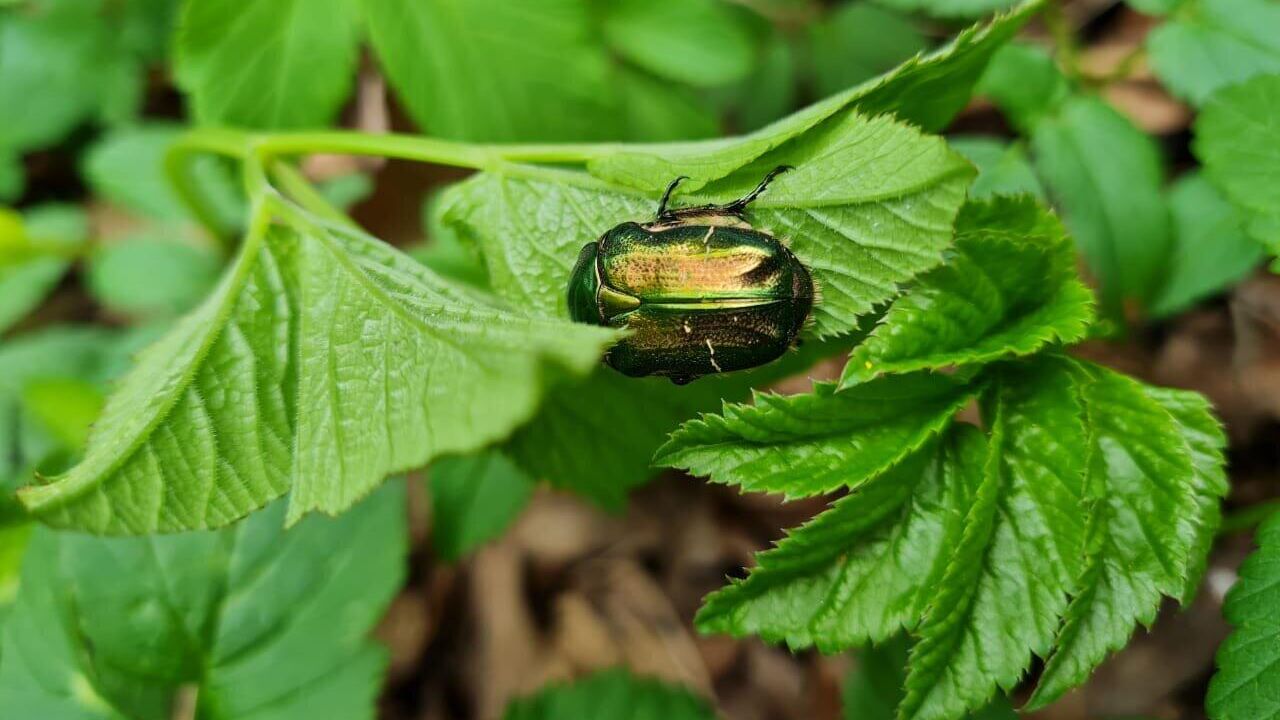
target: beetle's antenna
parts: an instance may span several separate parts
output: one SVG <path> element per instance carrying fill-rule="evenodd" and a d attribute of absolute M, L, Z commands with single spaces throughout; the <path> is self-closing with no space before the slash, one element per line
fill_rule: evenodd
<path fill-rule="evenodd" d="M 745 196 L 722 207 L 725 212 L 737 215 L 745 211 L 748 205 L 756 199 L 765 191 L 773 179 L 784 172 L 795 169 L 793 166 L 783 165 L 776 167 L 765 176 L 760 182 L 757 187 Z"/>
<path fill-rule="evenodd" d="M 683 180 L 688 179 L 688 176 L 679 176 L 670 182 L 665 190 L 658 207 L 657 214 L 657 218 L 661 219 L 669 214 L 667 207 L 672 194 L 676 188 Z"/>

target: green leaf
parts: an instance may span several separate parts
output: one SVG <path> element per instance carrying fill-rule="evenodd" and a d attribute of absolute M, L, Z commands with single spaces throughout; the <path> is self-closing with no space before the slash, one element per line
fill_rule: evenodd
<path fill-rule="evenodd" d="M 210 251 L 167 238 L 141 235 L 100 247 L 90 256 L 87 268 L 89 290 L 97 301 L 115 311 L 134 316 L 176 316 L 194 307 L 215 285 L 221 270 L 221 260 Z"/>
<path fill-rule="evenodd" d="M 668 434 L 697 413 L 718 409 L 730 383 L 707 379 L 688 387 L 676 387 L 666 380 L 629 378 L 602 367 L 585 381 L 551 389 L 537 416 L 515 432 L 505 447 L 518 464 L 533 476 L 586 497 L 608 509 L 623 509 L 629 491 L 645 482 L 653 474 L 650 465 L 655 450 L 666 440 Z M 744 394 L 740 387 L 734 387 L 730 396 L 739 397 Z"/>
<path fill-rule="evenodd" d="M 922 276 L 916 285 L 895 301 L 870 337 L 853 351 L 841 377 L 841 387 L 848 387 L 886 373 L 902 373 L 921 369 L 990 362 L 1002 357 L 1033 354 L 1051 343 L 1069 343 L 1081 340 L 1092 321 L 1092 295 L 1075 274 L 1075 253 L 1059 221 L 1027 196 L 966 204 L 956 221 L 956 246 L 948 262 Z"/>
<path fill-rule="evenodd" d="M 818 93 L 824 97 L 891 70 L 903 62 L 928 48 L 927 38 L 910 20 L 901 14 L 872 4 L 859 2 L 842 6 L 809 27 L 810 56 Z"/>
<path fill-rule="evenodd" d="M 997 689 L 1012 690 L 1034 655 L 1046 655 L 1079 569 L 1085 529 L 1084 477 L 1079 464 L 1087 442 L 1074 387 L 1063 378 L 1065 361 L 1048 357 L 998 369 L 983 409 L 991 437 L 980 483 L 963 521 L 964 529 L 918 630 L 919 641 L 912 650 L 904 700 L 899 709 L 899 718 L 954 718 L 986 704 Z"/>
<path fill-rule="evenodd" d="M 1070 94 L 1069 83 L 1047 51 L 1042 47 L 1020 43 L 1010 43 L 999 49 L 992 58 L 976 89 L 979 94 L 989 97 L 1022 134 L 1031 134 L 1043 119 L 1057 112 Z"/>
<path fill-rule="evenodd" d="M 195 695 L 197 716 L 214 720 L 282 720 L 320 717 L 373 718 L 386 653 L 366 638 L 403 580 L 406 548 L 403 490 L 398 486 L 384 489 L 340 519 L 311 519 L 287 532 L 282 531 L 283 503 L 227 531 L 147 538 L 107 539 L 37 530 L 25 563 L 18 598 L 3 631 L 0 677 L 0 713 L 7 717 L 75 718 L 86 720 L 167 720 L 178 697 Z"/>
<path fill-rule="evenodd" d="M 1017 0 L 875 0 L 878 4 L 904 12 L 921 12 L 937 18 L 956 19 L 977 17 L 1015 5 Z"/>
<path fill-rule="evenodd" d="M 858 666 L 847 674 L 842 693 L 845 720 L 894 720 L 896 716 L 895 709 L 903 697 L 904 668 L 907 662 L 909 645 L 900 634 L 883 645 L 864 649 L 858 653 Z M 1017 720 L 1018 716 L 1004 697 L 998 697 L 990 705 L 967 716 L 971 720 Z"/>
<path fill-rule="evenodd" d="M 107 25 L 100 19 L 101 4 L 93 0 L 77 0 L 70 2 L 48 2 L 30 3 L 21 10 L 7 9 L 0 13 L 0 107 L 5 108 L 5 120 L 0 125 L 0 148 L 16 151 L 45 147 L 54 143 L 91 115 L 97 107 L 103 60 L 108 56 Z"/>
<path fill-rule="evenodd" d="M 10 328 L 39 306 L 62 279 L 70 264 L 69 257 L 83 240 L 86 231 L 83 212 L 70 206 L 46 205 L 28 211 L 25 217 L 0 206 L 0 334 Z"/>
<path fill-rule="evenodd" d="M 1258 265 L 1263 255 L 1263 247 L 1245 234 L 1243 217 L 1200 173 L 1193 173 L 1180 178 L 1170 190 L 1169 199 L 1174 224 L 1174 249 L 1171 259 L 1171 267 L 1160 292 L 1153 301 L 1150 311 L 1156 317 L 1172 315 L 1189 307 L 1199 300 L 1227 289 L 1246 276 Z"/>
<path fill-rule="evenodd" d="M 774 549 L 757 554 L 757 564 L 745 580 L 737 581 L 707 597 L 694 622 L 702 633 L 728 633 L 738 637 L 757 635 L 769 642 L 785 641 L 793 649 L 815 646 L 829 653 L 871 642 L 884 642 L 904 628 L 912 628 L 933 598 L 927 588 L 934 587 L 963 528 L 961 523 L 980 479 L 985 446 L 980 433 L 963 424 L 878 475 L 803 526 L 792 531 Z"/>
<path fill-rule="evenodd" d="M 953 41 L 927 55 L 904 63 L 888 73 L 821 101 L 750 134 L 738 138 L 669 144 L 634 150 L 624 150 L 592 160 L 587 166 L 594 175 L 620 185 L 658 192 L 673 178 L 682 175 L 690 177 L 681 189 L 689 192 L 753 163 L 768 164 L 761 157 L 814 130 L 828 120 L 847 120 L 851 109 L 869 115 L 892 114 L 932 132 L 941 129 L 968 101 L 973 87 L 994 51 L 1007 41 L 1039 7 L 1039 1 L 1033 0 L 983 26 L 975 26 L 960 33 Z"/>
<path fill-rule="evenodd" d="M 668 75 L 707 81 L 739 74 L 741 29 L 707 24 L 730 10 L 710 0 L 625 5 L 614 3 L 598 8 L 585 0 L 473 0 L 463 3 L 435 0 L 407 3 L 396 0 L 362 0 L 372 43 L 382 68 L 413 120 L 429 135 L 467 140 L 500 141 L 569 141 L 689 138 L 715 131 L 715 123 L 682 88 L 659 83 L 614 60 L 606 40 L 618 42 L 626 55 Z M 661 34 L 662 47 L 654 43 L 656 12 L 700 16 L 698 34 L 687 16 Z M 627 21 L 643 10 L 644 24 Z M 611 26 L 609 13 L 621 13 Z"/>
<path fill-rule="evenodd" d="M 114 336 L 105 329 L 88 327 L 52 327 L 6 340 L 0 346 L 0 447 L 22 450 L 26 421 L 22 400 L 31 384 L 50 381 L 82 380 L 99 383 L 109 376 L 106 360 Z M 0 482 L 35 464 L 41 459 L 0 451 Z"/>
<path fill-rule="evenodd" d="M 654 464 L 684 469 L 717 482 L 738 485 L 746 490 L 784 493 L 788 497 L 803 497 L 859 486 L 897 464 L 948 426 L 954 414 L 972 399 L 975 390 L 963 382 L 944 375 L 916 374 L 886 377 L 836 393 L 834 384 L 818 383 L 811 394 L 788 396 L 757 394 L 753 405 L 726 405 L 721 415 L 710 415 L 685 423 L 656 454 Z"/>
<path fill-rule="evenodd" d="M 847 112 L 709 188 L 709 194 L 687 202 L 741 197 L 776 165 L 792 164 L 797 168 L 780 176 L 752 206 L 751 221 L 784 239 L 811 270 L 823 300 L 814 308 L 815 335 L 823 337 L 846 333 L 857 326 L 857 318 L 897 293 L 899 285 L 938 263 L 951 240 L 951 226 L 972 170 L 965 161 L 948 150 L 941 139 L 923 135 L 888 118 L 867 119 Z M 657 190 L 647 198 L 579 172 L 512 166 L 480 174 L 457 189 L 445 216 L 482 250 L 494 289 L 518 304 L 563 317 L 565 281 L 581 247 L 621 221 L 651 219 L 656 208 Z M 859 166 L 859 173 L 848 173 L 849 166 Z"/>
<path fill-rule="evenodd" d="M 1259 74 L 1280 72 L 1280 8 L 1268 0 L 1190 0 L 1183 3 L 1173 18 L 1157 27 L 1147 36 L 1146 43 L 1152 68 L 1163 84 L 1176 95 L 1200 106 L 1218 89 L 1241 82 Z"/>
<path fill-rule="evenodd" d="M 290 490 L 290 522 L 311 510 L 339 513 L 376 487 L 388 474 L 422 465 L 443 454 L 468 452 L 501 439 L 533 415 L 546 384 L 561 377 L 586 374 L 614 334 L 599 328 L 530 318 L 481 301 L 372 237 L 310 220 L 301 232 L 277 228 L 259 242 L 247 242 L 214 293 L 145 353 L 109 400 L 82 462 L 66 474 L 23 491 L 22 501 L 46 523 L 102 533 L 136 533 L 224 526 Z"/>
<path fill-rule="evenodd" d="M 1036 656 L 1049 659 L 1032 705 L 1037 707 L 1080 681 L 1141 622 L 1153 619 L 1164 595 L 1186 599 L 1195 590 L 1218 519 L 1218 503 L 1227 487 L 1222 469 L 1224 438 L 1205 401 L 1192 393 L 1151 388 L 1097 366 L 1049 353 L 989 366 L 967 386 L 981 392 L 984 433 L 969 425 L 956 425 L 877 469 L 821 515 L 760 556 L 750 576 L 710 596 L 696 621 L 700 630 L 761 637 L 830 652 L 882 641 L 905 629 L 916 637 L 898 718 L 950 720 L 984 707 L 995 693 L 1014 689 Z M 793 494 L 812 495 L 832 489 L 820 480 L 824 470 L 852 473 L 868 463 L 866 450 L 834 436 L 823 450 L 826 467 L 788 453 L 800 427 L 832 426 L 845 404 L 869 412 L 852 394 L 887 383 L 960 381 L 918 374 L 881 378 L 840 393 L 823 392 L 725 409 L 724 413 L 688 424 L 673 436 L 674 452 L 682 452 L 693 434 L 708 452 L 694 471 L 756 486 L 792 482 Z M 726 459 L 760 448 L 773 451 L 734 469 Z M 900 414 L 916 404 L 904 397 L 894 404 Z"/>
<path fill-rule="evenodd" d="M 1212 720 L 1275 720 L 1280 717 L 1280 701 L 1273 691 L 1280 681 L 1280 616 L 1275 611 L 1280 605 L 1280 513 L 1273 516 L 1259 528 L 1257 535 L 1259 549 L 1247 558 L 1240 571 L 1240 580 L 1227 595 L 1224 614 L 1235 629 L 1219 650 L 1217 661 L 1219 668 L 1210 685 L 1205 705 Z"/>
<path fill-rule="evenodd" d="M 1248 215 L 1249 231 L 1254 238 L 1266 244 L 1272 253 L 1280 255 L 1280 75 L 1265 75 L 1216 93 L 1197 119 L 1193 149 L 1204 165 L 1206 176 L 1234 205 Z"/>
<path fill-rule="evenodd" d="M 1168 209 L 1162 193 L 1163 173 L 1161 157 L 1153 139 L 1099 98 L 1078 95 L 1064 102 L 1057 112 L 1038 123 L 1031 138 L 1035 164 L 1100 286 L 1103 311 L 1118 314 L 1122 299 L 1131 297 L 1147 304 L 1158 294 L 1173 243 Z"/>
<path fill-rule="evenodd" d="M 0 147 L 0 203 L 12 202 L 18 199 L 23 193 L 25 189 L 25 167 L 20 156 L 15 153 Z"/>
<path fill-rule="evenodd" d="M 103 394 L 96 385 L 84 380 L 71 378 L 52 378 L 37 380 L 29 383 L 23 388 L 22 403 L 26 412 L 38 422 L 65 448 L 78 449 L 83 448 L 91 426 L 101 413 L 103 402 Z"/>
<path fill-rule="evenodd" d="M 951 136 L 948 141 L 953 150 L 964 156 L 978 168 L 978 175 L 969 190 L 969 199 L 986 199 L 996 195 L 1029 194 L 1040 200 L 1045 197 L 1044 191 L 1029 162 L 1022 144 L 1018 143 L 1008 144 L 999 139 L 980 136 Z"/>
<path fill-rule="evenodd" d="M 176 41 L 175 72 L 178 85 L 192 97 L 195 117 L 202 123 L 267 128 L 303 128 L 327 125 L 349 94 L 358 61 L 359 21 L 355 3 L 350 0 L 186 0 Z"/>
<path fill-rule="evenodd" d="M 1217 505 L 1227 489 L 1221 452 L 1226 443 L 1204 400 L 1190 393 L 1153 389 L 1112 371 L 1081 363 L 1081 393 L 1091 437 L 1087 461 L 1089 503 L 1093 505 L 1082 571 L 1077 580 L 1078 586 L 1029 708 L 1043 707 L 1086 679 L 1089 672 L 1111 652 L 1125 646 L 1137 622 L 1148 626 L 1155 618 L 1163 596 L 1187 597 L 1189 579 L 1198 577 L 1219 519 Z"/>
<path fill-rule="evenodd" d="M 644 69 L 668 80 L 699 86 L 725 85 L 742 79 L 752 70 L 754 50 L 750 29 L 738 11 L 722 0 L 616 0 L 607 4 L 604 11 L 603 28 L 604 38 L 615 52 Z"/>
<path fill-rule="evenodd" d="M 737 124 L 744 130 L 754 130 L 782 117 L 795 108 L 799 93 L 796 80 L 799 63 L 796 50 L 787 36 L 775 31 L 769 37 L 761 54 L 761 59 L 755 72 L 737 89 L 736 110 Z"/>
<path fill-rule="evenodd" d="M 189 211 L 175 194 L 163 172 L 164 155 L 169 145 L 182 134 L 183 129 L 176 125 L 153 123 L 117 129 L 107 134 L 89 149 L 82 163 L 83 173 L 96 194 L 129 210 L 163 221 L 190 220 Z M 216 158 L 202 156 L 193 161 L 191 171 L 198 190 L 202 195 L 215 201 L 220 215 L 229 223 L 239 222 L 244 215 L 245 208 L 234 180 Z"/>
<path fill-rule="evenodd" d="M 531 697 L 516 700 L 509 705 L 504 715 L 504 720 L 579 720 L 585 718 L 608 718 L 612 720 L 713 720 L 715 713 L 704 701 L 685 689 L 656 680 L 635 677 L 623 669 L 603 671 L 568 684 L 549 685 Z"/>
<path fill-rule="evenodd" d="M 442 458 L 432 465 L 428 478 L 428 487 L 432 502 L 432 537 L 434 550 L 444 560 L 454 562 L 489 540 L 499 537 L 518 516 L 530 499 L 535 485 L 534 481 L 501 452 L 486 450 L 472 455 Z"/>

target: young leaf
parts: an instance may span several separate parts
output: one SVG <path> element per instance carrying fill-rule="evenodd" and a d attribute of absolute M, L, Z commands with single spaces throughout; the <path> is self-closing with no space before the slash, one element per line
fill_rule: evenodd
<path fill-rule="evenodd" d="M 1193 149 L 1204 165 L 1206 177 L 1238 208 L 1248 215 L 1248 230 L 1255 239 L 1266 244 L 1272 253 L 1280 256 L 1280 75 L 1265 75 L 1218 92 L 1205 107 L 1196 122 Z"/>
<path fill-rule="evenodd" d="M 145 353 L 108 402 L 82 463 L 66 474 L 23 491 L 22 500 L 47 523 L 104 533 L 194 529 L 226 525 L 290 490 L 289 521 L 312 509 L 338 513 L 374 488 L 387 474 L 424 464 L 441 454 L 466 452 L 499 440 L 532 415 L 546 383 L 562 374 L 583 374 L 593 367 L 613 333 L 582 325 L 528 318 L 479 301 L 374 238 L 316 222 L 300 233 L 278 227 L 261 242 L 247 244 L 212 296 Z"/>
<path fill-rule="evenodd" d="M 1263 255 L 1263 247 L 1246 234 L 1244 217 L 1199 173 L 1191 173 L 1179 179 L 1169 191 L 1169 199 L 1174 225 L 1174 247 L 1170 269 L 1160 292 L 1153 301 L 1150 310 L 1155 317 L 1174 315 L 1206 296 L 1221 292 L 1246 276 L 1259 264 Z"/>
<path fill-rule="evenodd" d="M 1120 374 L 1080 363 L 1082 399 L 1092 438 L 1087 467 L 1091 517 L 1083 568 L 1063 624 L 1029 708 L 1045 706 L 1088 677 L 1088 673 L 1112 651 L 1124 646 L 1137 623 L 1148 625 L 1154 620 L 1163 595 L 1180 598 L 1187 596 L 1188 582 L 1204 565 L 1193 553 L 1206 553 L 1218 520 L 1218 504 L 1227 487 L 1221 468 L 1225 442 L 1204 401 L 1190 394 L 1149 388 Z"/>
<path fill-rule="evenodd" d="M 340 0 L 186 0 L 179 26 L 175 54 L 175 71 L 178 84 L 192 97 L 195 116 L 201 123 L 245 126 L 259 128 L 295 128 L 327 125 L 348 95 L 358 58 L 359 23 L 354 1 Z"/>
<path fill-rule="evenodd" d="M 991 198 L 996 195 L 1029 194 L 1038 199 L 1044 200 L 1045 193 L 1029 162 L 1024 148 L 1021 143 L 1007 144 L 999 139 L 981 136 L 953 136 L 947 140 L 953 149 L 978 167 L 978 175 L 969 190 L 969 198 L 974 200 Z"/>
<path fill-rule="evenodd" d="M 656 454 L 654 464 L 684 469 L 717 482 L 738 485 L 747 490 L 784 493 L 787 497 L 805 497 L 859 486 L 891 468 L 948 426 L 954 414 L 974 397 L 975 389 L 962 381 L 941 375 L 918 374 L 886 377 L 836 393 L 834 384 L 816 383 L 813 393 L 788 397 L 770 394 L 756 394 L 754 405 L 726 405 L 722 415 L 710 415 L 685 423 Z"/>
<path fill-rule="evenodd" d="M 811 270 L 823 297 L 814 310 L 817 337 L 848 333 L 873 306 L 896 295 L 899 285 L 938 263 L 951 240 L 951 227 L 972 171 L 966 162 L 949 151 L 939 138 L 925 136 L 888 118 L 867 119 L 850 111 L 708 188 L 709 199 L 722 200 L 742 196 L 776 165 L 793 164 L 797 169 L 780 176 L 752 206 L 752 223 L 782 237 Z M 534 306 L 545 313 L 563 314 L 565 281 L 581 247 L 621 221 L 652 219 L 657 195 L 647 198 L 579 172 L 510 166 L 478 175 L 459 189 L 446 216 L 481 248 L 496 291 L 521 304 Z"/>
<path fill-rule="evenodd" d="M 973 87 L 994 51 L 1009 39 L 1039 7 L 1039 0 L 1031 0 L 1010 13 L 999 16 L 984 26 L 974 26 L 960 33 L 952 42 L 927 55 L 904 63 L 888 73 L 821 101 L 741 138 L 679 143 L 614 153 L 593 160 L 587 164 L 594 176 L 622 185 L 658 193 L 675 177 L 684 175 L 690 178 L 682 188 L 688 192 L 730 174 L 791 141 L 815 129 L 830 118 L 846 116 L 852 108 L 867 115 L 894 114 L 929 131 L 941 130 L 968 101 Z"/>
<path fill-rule="evenodd" d="M 912 289 L 896 300 L 871 336 L 854 350 L 841 378 L 842 389 L 885 373 L 900 373 L 929 368 L 989 362 L 1001 357 L 1032 354 L 1050 343 L 1069 343 L 1082 339 L 1092 319 L 1092 295 L 1076 276 L 1074 251 L 1059 221 L 1027 196 L 966 204 L 956 221 L 956 246 L 949 262 L 923 275 Z"/>
<path fill-rule="evenodd" d="M 1077 95 L 1064 102 L 1057 112 L 1043 119 L 1035 128 L 1031 139 L 1035 163 L 1051 195 L 1061 207 L 1067 226 L 1101 286 L 1102 307 L 1106 313 L 1118 313 L 1123 298 L 1134 298 L 1147 303 L 1158 292 L 1172 244 L 1169 213 L 1162 194 L 1163 171 L 1159 152 L 1152 139 L 1099 98 Z"/>
<path fill-rule="evenodd" d="M 85 720 L 168 720 L 177 695 L 195 690 L 197 716 L 214 720 L 290 720 L 325 716 L 372 720 L 386 653 L 366 639 L 402 581 L 406 548 L 403 489 L 389 486 L 340 519 L 311 518 L 288 532 L 282 531 L 283 503 L 227 531 L 147 538 L 107 539 L 37 530 L 24 564 L 19 596 L 0 637 L 0 713 L 6 717 L 72 717 Z"/>
<path fill-rule="evenodd" d="M 482 544 L 501 535 L 525 507 L 533 492 L 535 482 L 502 453 L 494 450 L 485 450 L 472 455 L 442 458 L 433 464 L 428 474 L 428 487 L 432 503 L 432 536 L 434 549 L 441 558 L 449 562 L 456 561 Z"/>
<path fill-rule="evenodd" d="M 1153 71 L 1175 95 L 1201 106 L 1217 89 L 1238 83 L 1259 74 L 1280 72 L 1280 7 L 1266 0 L 1194 0 L 1186 3 L 1174 17 L 1158 26 L 1147 36 L 1146 43 Z"/>
<path fill-rule="evenodd" d="M 783 642 L 795 649 L 814 646 L 829 652 L 885 640 L 916 623 L 933 597 L 923 589 L 934 587 L 962 531 L 961 521 L 980 479 L 985 450 L 982 435 L 969 425 L 953 427 L 943 439 L 932 442 L 838 501 L 807 524 L 790 532 L 774 549 L 760 553 L 748 577 L 719 590 L 706 599 L 694 622 L 702 633 L 727 633 L 739 637 L 757 635 L 769 642 Z"/>
<path fill-rule="evenodd" d="M 827 16 L 809 27 L 809 43 L 815 83 L 818 93 L 823 96 L 834 94 L 852 86 L 891 70 L 903 62 L 928 48 L 927 38 L 906 16 L 869 3 L 852 3 L 838 8 Z"/>
<path fill-rule="evenodd" d="M 722 0 L 616 0 L 606 5 L 602 28 L 605 39 L 615 52 L 640 67 L 665 79 L 697 86 L 721 86 L 743 79 L 752 69 L 754 49 L 750 29 L 735 9 Z"/>
<path fill-rule="evenodd" d="M 1241 569 L 1239 582 L 1228 594 L 1224 610 L 1227 620 L 1236 628 L 1218 652 L 1218 670 L 1209 687 L 1206 705 L 1211 720 L 1275 720 L 1280 717 L 1280 700 L 1273 691 L 1280 681 L 1280 615 L 1275 611 L 1280 605 L 1280 513 L 1273 516 L 1260 527 L 1257 534 L 1258 549 L 1245 562 Z"/>
<path fill-rule="evenodd" d="M 716 714 L 704 701 L 685 689 L 655 680 L 636 677 L 623 669 L 603 671 L 571 683 L 547 686 L 533 696 L 511 702 L 504 715 L 504 720 L 578 720 L 589 718 L 616 720 L 712 720 Z"/>

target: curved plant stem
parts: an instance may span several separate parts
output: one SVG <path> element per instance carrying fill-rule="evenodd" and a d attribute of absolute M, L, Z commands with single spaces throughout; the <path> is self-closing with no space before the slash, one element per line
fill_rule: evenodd
<path fill-rule="evenodd" d="M 191 176 L 191 162 L 198 154 L 217 154 L 245 162 L 246 191 L 252 205 L 258 194 L 271 189 L 266 174 L 267 170 L 297 202 L 312 212 L 332 220 L 349 223 L 349 219 L 326 201 L 295 169 L 284 163 L 274 163 L 279 158 L 316 153 L 377 156 L 475 169 L 486 169 L 513 162 L 560 164 L 581 164 L 615 151 L 617 146 L 610 144 L 479 144 L 400 134 L 371 134 L 349 131 L 314 131 L 253 134 L 225 129 L 204 128 L 190 131 L 177 139 L 167 152 L 165 160 L 166 176 L 183 203 L 189 207 L 196 219 L 226 246 L 230 244 L 232 230 L 224 226 L 200 193 Z"/>
<path fill-rule="evenodd" d="M 196 186 L 191 175 L 192 162 L 196 156 L 203 154 L 221 155 L 237 159 L 244 159 L 247 147 L 244 136 L 237 132 L 212 129 L 203 129 L 184 134 L 169 147 L 164 158 L 164 169 L 167 179 L 182 203 L 188 207 L 199 223 L 209 230 L 212 235 L 221 241 L 224 250 L 229 248 L 232 229 L 225 227 L 215 211 L 210 207 Z"/>

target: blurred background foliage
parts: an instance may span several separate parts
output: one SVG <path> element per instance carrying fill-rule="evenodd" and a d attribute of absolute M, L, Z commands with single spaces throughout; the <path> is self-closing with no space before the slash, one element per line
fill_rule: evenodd
<path fill-rule="evenodd" d="M 214 287 L 231 250 L 199 228 L 164 180 L 161 165 L 166 143 L 191 124 L 278 129 L 341 126 L 372 132 L 396 130 L 470 141 L 652 142 L 703 139 L 755 130 L 817 99 L 873 78 L 1011 3 L 1000 0 L 514 0 L 0 0 L 0 554 L 0 606 L 13 596 L 27 525 L 11 493 L 36 473 L 54 474 L 73 464 L 112 380 L 127 368 L 131 357 Z M 1260 269 L 1269 248 L 1280 248 L 1280 228 L 1261 197 L 1212 167 L 1219 147 L 1198 140 L 1197 115 L 1218 102 L 1267 113 L 1220 91 L 1280 70 L 1280 4 L 1267 0 L 1070 0 L 1050 4 L 1019 38 L 996 55 L 967 110 L 946 131 L 953 145 L 980 169 L 971 196 L 1024 191 L 1050 200 L 1064 216 L 1102 301 L 1112 341 L 1088 351 L 1126 370 L 1207 392 L 1229 423 L 1236 457 L 1248 471 L 1259 445 L 1274 444 L 1280 385 L 1265 359 L 1280 343 L 1280 289 Z M 377 233 L 445 275 L 483 287 L 486 271 L 440 224 L 435 190 L 461 176 L 455 171 L 368 159 L 316 157 L 303 166 L 328 197 Z M 499 452 L 442 463 L 428 484 L 437 505 L 432 545 L 449 561 L 500 535 L 534 496 L 534 477 Z M 242 223 L 244 201 L 234 169 L 211 157 L 198 167 L 198 181 L 226 228 Z M 1237 474 L 1237 503 L 1246 504 L 1277 493 L 1273 477 L 1259 486 Z M 1240 127 L 1243 146 L 1268 140 Z"/>

